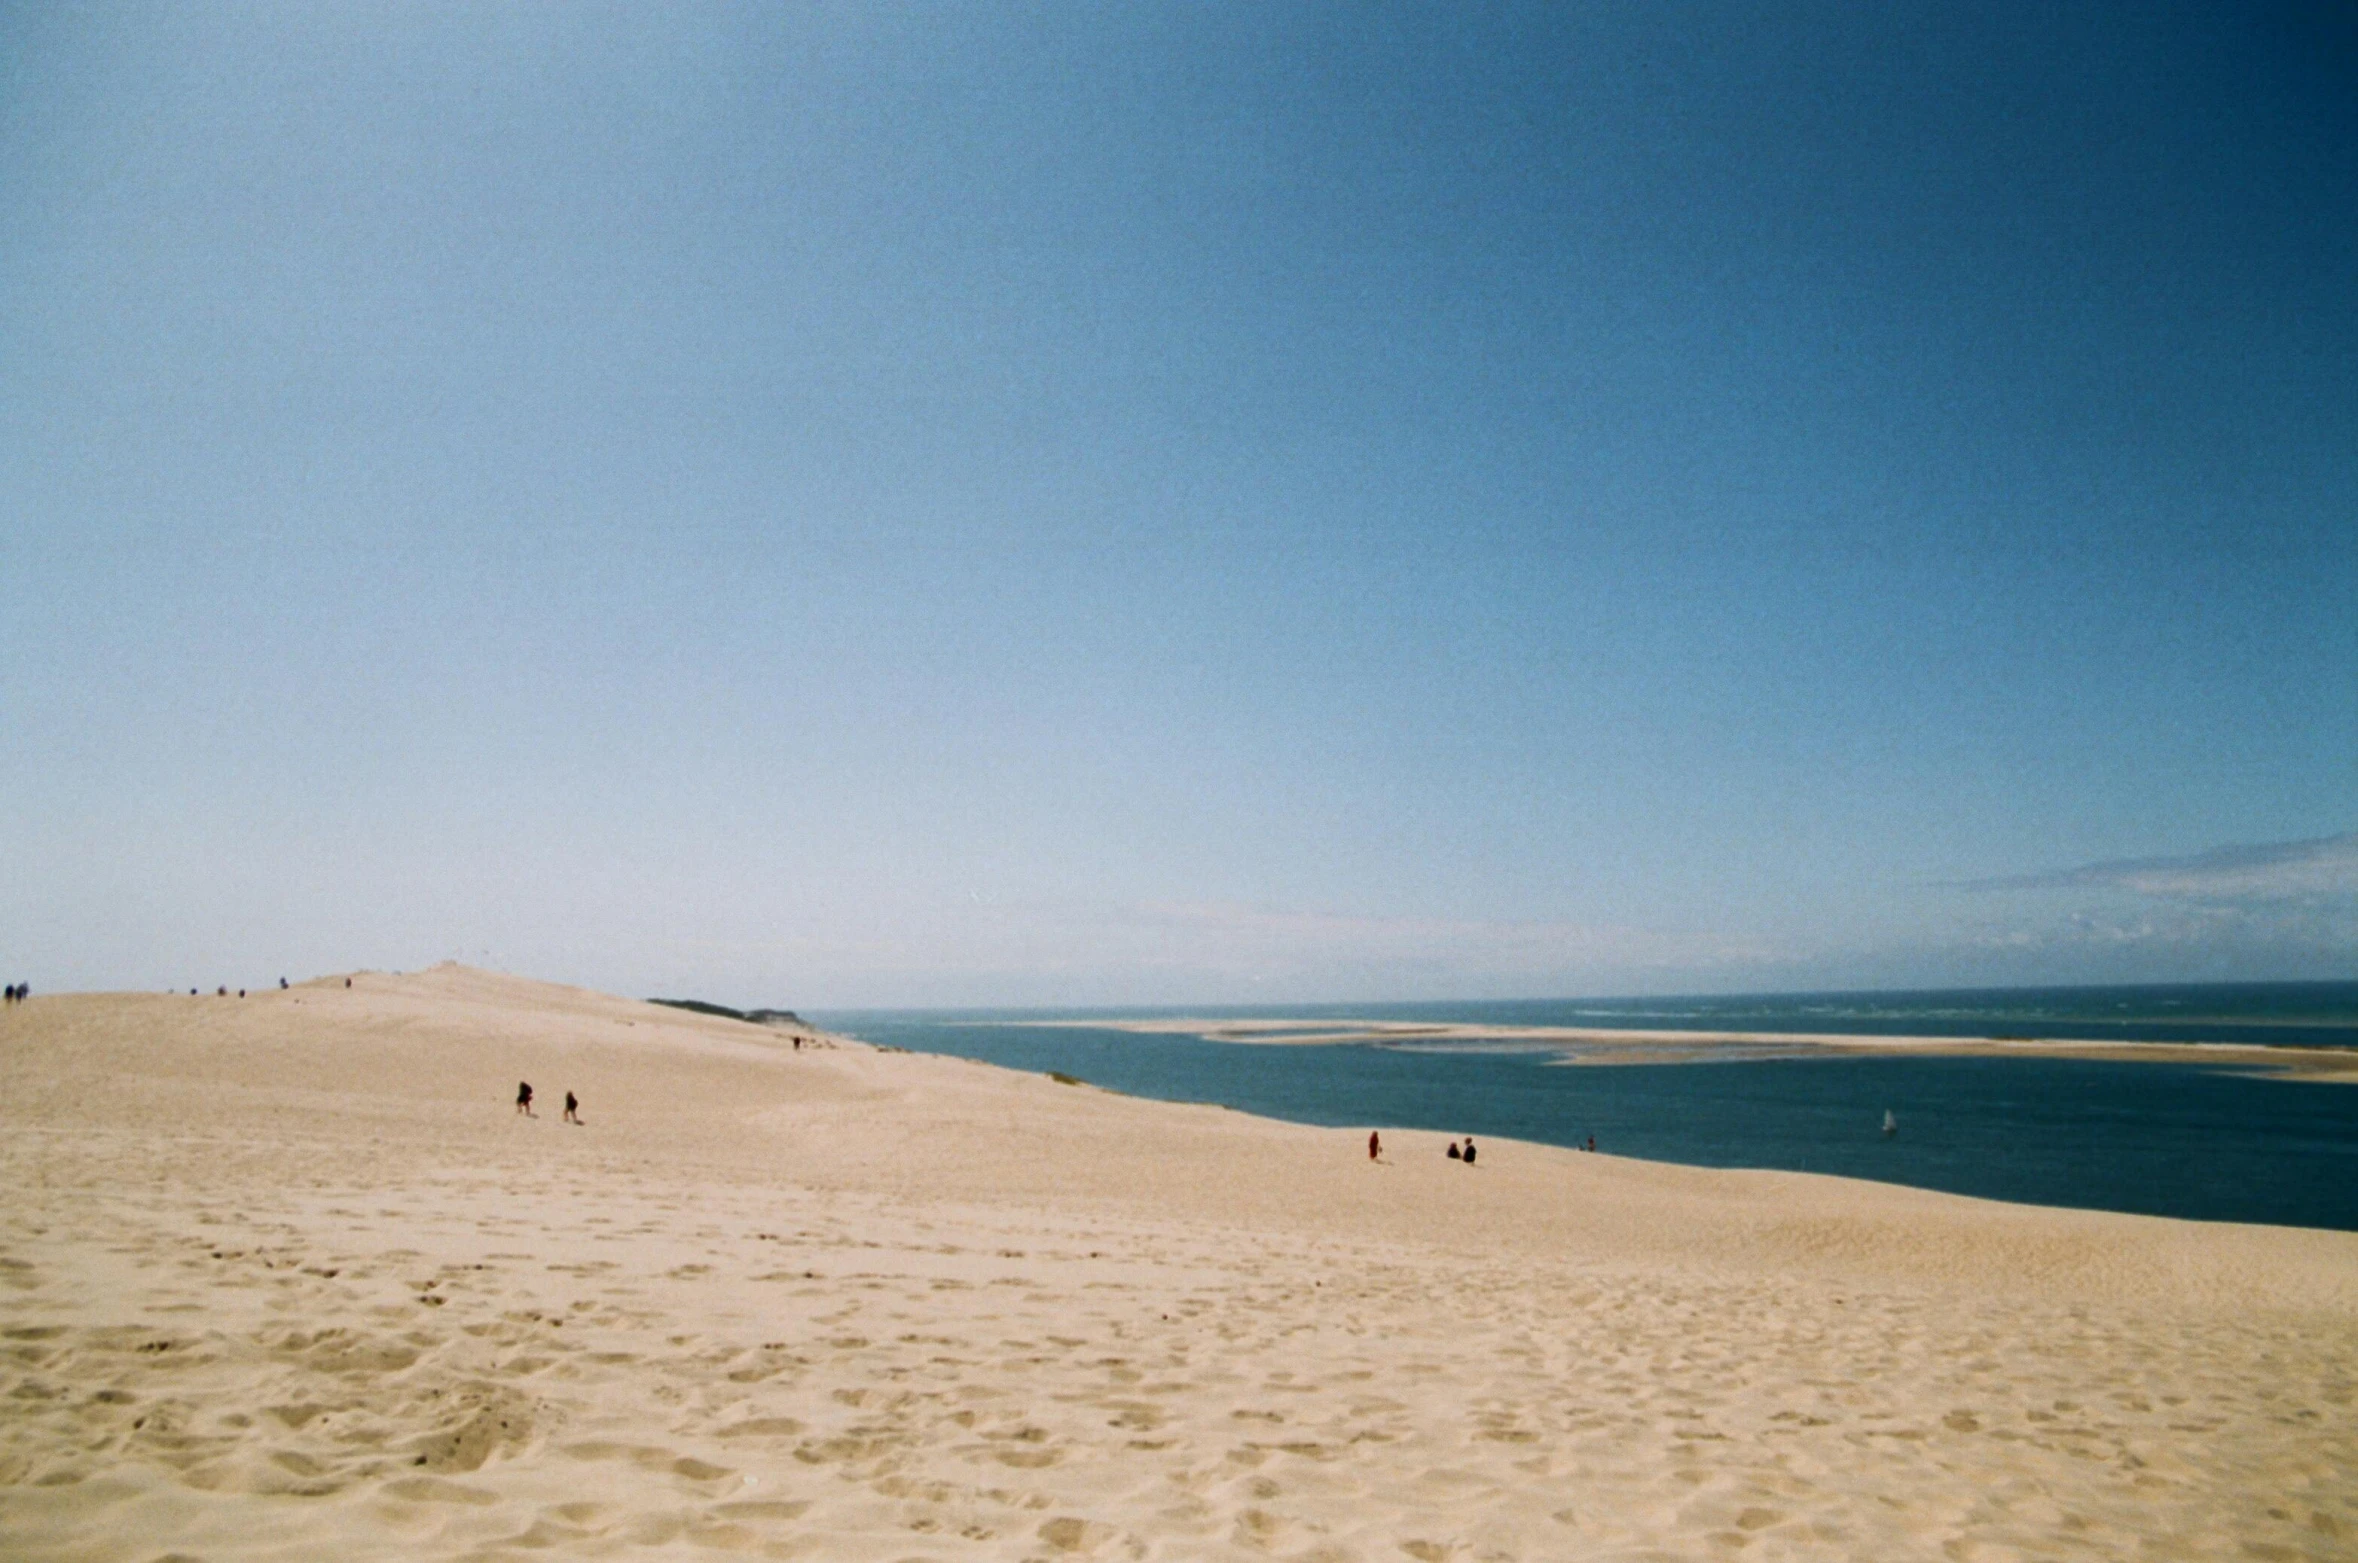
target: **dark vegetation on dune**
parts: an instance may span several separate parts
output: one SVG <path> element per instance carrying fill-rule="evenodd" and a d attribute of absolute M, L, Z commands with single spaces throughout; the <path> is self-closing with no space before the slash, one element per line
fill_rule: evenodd
<path fill-rule="evenodd" d="M 743 1011 L 726 1006 L 693 999 L 652 998 L 648 1002 L 693 1012 L 769 1026 L 807 1028 L 807 1024 L 794 1011 L 765 1008 Z"/>

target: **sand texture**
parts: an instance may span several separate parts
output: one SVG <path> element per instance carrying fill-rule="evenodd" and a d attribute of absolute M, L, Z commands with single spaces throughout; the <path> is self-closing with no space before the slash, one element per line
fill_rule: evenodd
<path fill-rule="evenodd" d="M 1364 1132 L 1309 1129 L 855 1044 L 794 1048 L 785 1032 L 452 967 L 235 997 L 43 996 L 0 1015 L 0 1555 L 12 1560 L 696 1558 L 933 1559 L 2358 1558 L 2358 1236 L 2029 1209 L 1805 1175 L 1698 1171 L 1497 1141 L 1467 1170 L 1429 1133 L 1387 1134 L 1388 1164 L 1368 1163 Z M 537 1120 L 510 1110 L 519 1077 L 540 1090 Z M 581 1093 L 586 1126 L 557 1122 L 566 1089 Z"/>

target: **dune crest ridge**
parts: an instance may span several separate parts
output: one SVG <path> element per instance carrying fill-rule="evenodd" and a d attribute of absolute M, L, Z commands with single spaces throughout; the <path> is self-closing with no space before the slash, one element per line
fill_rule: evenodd
<path fill-rule="evenodd" d="M 1801 1174 L 1709 1172 L 1488 1140 L 1478 1170 L 1446 1163 L 1440 1135 L 1386 1131 L 1387 1163 L 1367 1162 L 1364 1131 L 1306 1128 L 801 1033 L 450 965 L 417 973 L 340 975 L 246 996 L 41 995 L 0 1015 L 0 1525 L 12 1559 L 468 1558 L 739 1554 L 767 1558 L 1418 1558 L 2358 1557 L 2358 1236 L 2016 1207 Z M 537 1118 L 512 1110 L 519 1079 L 537 1088 Z"/>

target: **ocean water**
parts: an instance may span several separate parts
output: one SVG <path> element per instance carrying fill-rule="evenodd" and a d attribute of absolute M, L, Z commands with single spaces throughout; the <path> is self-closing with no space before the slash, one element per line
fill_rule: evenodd
<path fill-rule="evenodd" d="M 2358 1046 L 2358 983 L 1584 1001 L 1539 1001 L 1056 1012 L 858 1012 L 816 1016 L 829 1027 L 878 1043 L 1066 1074 L 1133 1095 L 1219 1104 L 1296 1122 L 1430 1131 L 1430 1142 L 1395 1136 L 1393 1155 L 1439 1154 L 1449 1135 L 1576 1146 L 1593 1134 L 1600 1150 L 1699 1166 L 1777 1168 L 1859 1177 L 2003 1200 L 2193 1218 L 2358 1230 L 2358 1085 L 2253 1077 L 2207 1066 L 2037 1058 L 1774 1057 L 1685 1064 L 1562 1067 L 1555 1052 L 1506 1040 L 1299 1047 L 1253 1046 L 1042 1022 L 1156 1018 L 1381 1019 L 1646 1030 L 1709 1030 Z M 1880 1133 L 1887 1110 L 1899 1120 L 1895 1137 Z"/>

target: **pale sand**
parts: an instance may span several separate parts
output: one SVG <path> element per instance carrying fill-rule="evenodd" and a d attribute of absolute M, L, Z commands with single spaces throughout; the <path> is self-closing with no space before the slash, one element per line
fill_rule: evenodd
<path fill-rule="evenodd" d="M 1370 1166 L 1364 1137 L 1110 1095 L 949 1059 L 844 1046 L 795 1052 L 777 1031 L 453 968 L 248 997 L 41 996 L 0 1016 L 0 1547 L 9 1560 L 769 1556 L 785 1558 L 2325 1558 L 2358 1556 L 2358 1236 L 2019 1208 L 1812 1176 L 1699 1171 L 1492 1141 L 1473 1170 L 1444 1160 L 1439 1135 L 1386 1135 L 1392 1165 Z M 519 1076 L 540 1090 L 538 1122 L 510 1112 Z M 581 1092 L 588 1128 L 555 1121 L 566 1088 Z"/>
<path fill-rule="evenodd" d="M 2319 1082 L 2358 1083 L 2358 1049 L 2222 1042 L 2181 1043 L 2092 1041 L 2042 1038 L 1970 1038 L 1859 1034 L 1665 1030 L 1341 1019 L 1311 1023 L 1277 1018 L 1181 1018 L 1141 1020 L 1042 1020 L 993 1024 L 1114 1030 L 1146 1035 L 1189 1035 L 1216 1042 L 1271 1046 L 1314 1046 L 1502 1041 L 1558 1049 L 1567 1064 L 1612 1064 L 1698 1061 L 1737 1053 L 1767 1055 L 1825 1050 L 1883 1055 L 2060 1057 L 2204 1066 L 2244 1074 L 2292 1075 Z"/>

